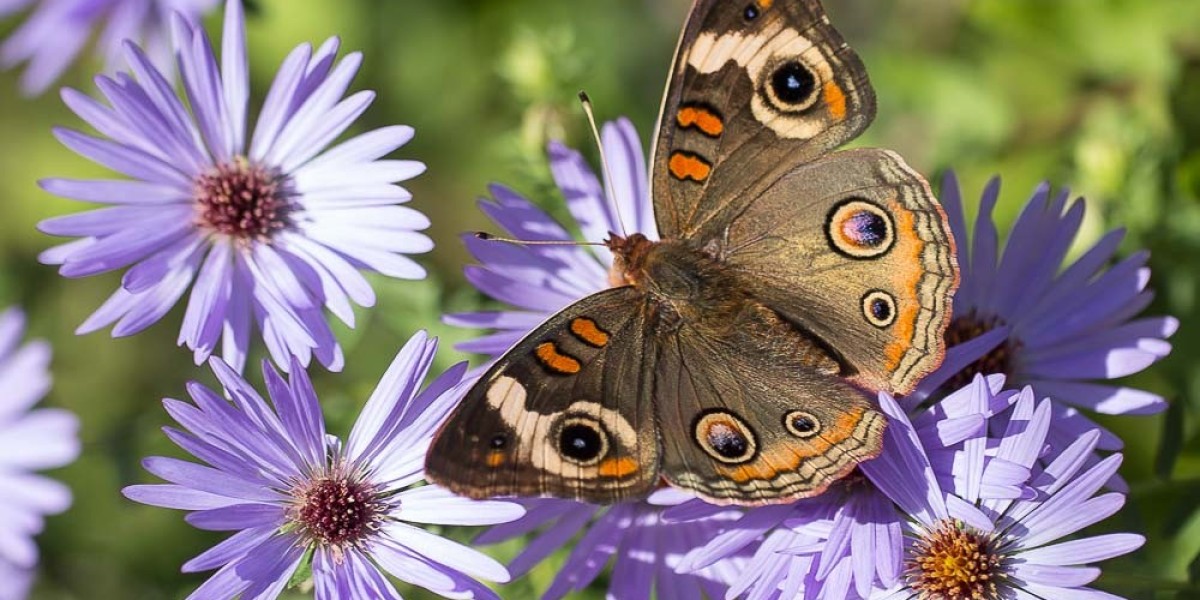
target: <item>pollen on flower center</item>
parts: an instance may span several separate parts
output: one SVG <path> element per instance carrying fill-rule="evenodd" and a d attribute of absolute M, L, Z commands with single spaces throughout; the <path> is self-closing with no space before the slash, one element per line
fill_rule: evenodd
<path fill-rule="evenodd" d="M 196 178 L 194 189 L 194 198 L 197 209 L 197 224 L 201 227 L 241 240 L 268 241 L 276 233 L 289 225 L 289 201 L 288 180 L 276 171 L 251 162 L 239 156 L 231 162 L 221 164 Z"/>
<path fill-rule="evenodd" d="M 307 539 L 316 544 L 337 548 L 353 545 L 373 531 L 386 510 L 385 502 L 381 502 L 374 486 L 342 476 L 333 476 L 313 480 L 296 491 L 296 503 L 291 516 L 293 522 L 300 528 Z"/>
<path fill-rule="evenodd" d="M 970 383 L 976 374 L 1003 374 L 1011 378 L 1013 366 L 1012 361 L 1016 352 L 1020 347 L 1020 341 L 1009 338 L 1004 341 L 986 354 L 956 374 L 944 385 L 946 389 L 958 389 Z M 953 347 L 980 336 L 1005 323 L 999 317 L 979 315 L 973 310 L 964 315 L 953 319 L 947 329 L 944 336 L 947 347 Z"/>
<path fill-rule="evenodd" d="M 906 575 L 909 587 L 917 592 L 919 600 L 1000 600 L 1000 585 L 1005 577 L 1001 554 L 996 549 L 993 539 L 957 521 L 947 520 L 917 542 L 906 565 Z"/>

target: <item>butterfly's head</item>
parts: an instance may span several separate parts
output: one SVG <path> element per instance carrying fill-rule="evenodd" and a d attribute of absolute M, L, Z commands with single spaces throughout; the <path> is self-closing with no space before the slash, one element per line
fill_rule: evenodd
<path fill-rule="evenodd" d="M 605 244 L 614 255 L 614 260 L 608 275 L 608 282 L 611 287 L 619 287 L 629 285 L 638 285 L 640 279 L 638 275 L 641 272 L 644 260 L 650 249 L 658 243 L 649 239 L 644 234 L 634 233 L 625 238 L 611 231 Z"/>

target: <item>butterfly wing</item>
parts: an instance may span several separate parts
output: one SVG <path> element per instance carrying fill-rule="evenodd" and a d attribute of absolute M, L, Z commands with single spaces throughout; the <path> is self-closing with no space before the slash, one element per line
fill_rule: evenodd
<path fill-rule="evenodd" d="M 663 104 L 652 162 L 652 194 L 659 231 L 666 238 L 692 237 L 709 222 L 726 220 L 795 165 L 813 160 L 856 137 L 875 117 L 875 97 L 862 62 L 830 24 L 818 0 L 749 0 L 742 2 L 699 0 L 693 7 L 676 53 L 670 82 Z"/>
<path fill-rule="evenodd" d="M 426 458 L 427 479 L 472 498 L 549 495 L 606 504 L 649 494 L 658 479 L 659 446 L 650 403 L 651 370 L 644 358 L 647 301 L 645 295 L 629 287 L 609 289 L 580 300 L 544 322 L 490 367 L 440 429 Z"/>
<path fill-rule="evenodd" d="M 655 408 L 663 436 L 663 474 L 667 480 L 718 504 L 763 504 L 785 502 L 822 493 L 830 484 L 849 473 L 857 463 L 875 456 L 881 451 L 886 419 L 862 393 L 830 371 L 820 349 L 763 307 L 753 307 L 730 319 L 730 327 L 715 336 L 712 327 L 686 324 L 660 336 L 656 349 Z"/>
<path fill-rule="evenodd" d="M 842 364 L 842 374 L 870 388 L 908 394 L 922 376 L 940 364 L 944 351 L 943 333 L 950 317 L 950 302 L 958 280 L 954 241 L 945 216 L 924 179 L 895 154 L 883 150 L 863 149 L 839 152 L 792 170 L 725 225 L 721 245 L 725 262 L 744 283 L 749 293 L 833 350 Z"/>

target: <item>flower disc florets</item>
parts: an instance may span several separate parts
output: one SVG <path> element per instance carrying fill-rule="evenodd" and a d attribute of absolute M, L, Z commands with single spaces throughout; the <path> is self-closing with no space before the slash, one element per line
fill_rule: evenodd
<path fill-rule="evenodd" d="M 197 209 L 197 224 L 201 227 L 243 241 L 269 241 L 275 233 L 287 227 L 290 205 L 289 201 L 288 180 L 275 169 L 270 169 L 254 163 L 243 157 L 237 157 L 233 161 L 220 164 L 197 178 L 194 197 Z"/>
<path fill-rule="evenodd" d="M 997 551 L 992 536 L 980 533 L 958 521 L 948 520 L 943 522 L 926 536 L 918 541 L 906 566 L 909 587 L 918 592 L 920 600 L 1000 600 L 998 584 L 1004 579 L 1001 554 Z"/>
<path fill-rule="evenodd" d="M 381 521 L 390 509 L 388 503 L 381 498 L 377 487 L 354 476 L 335 472 L 303 482 L 293 492 L 295 503 L 289 515 L 291 521 L 310 544 L 333 549 L 337 553 L 346 548 L 357 544 L 378 530 Z"/>

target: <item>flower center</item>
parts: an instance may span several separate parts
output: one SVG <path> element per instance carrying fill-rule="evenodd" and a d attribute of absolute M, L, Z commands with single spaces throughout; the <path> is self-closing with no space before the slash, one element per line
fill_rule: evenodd
<path fill-rule="evenodd" d="M 218 165 L 196 179 L 194 190 L 198 226 L 244 241 L 269 241 L 272 236 L 289 225 L 289 200 L 288 179 L 276 171 L 251 162 L 243 157 L 237 157 L 231 162 Z"/>
<path fill-rule="evenodd" d="M 906 564 L 906 575 L 909 587 L 917 593 L 920 600 L 1000 600 L 999 585 L 1007 576 L 1001 563 L 1003 556 L 997 552 L 993 539 L 957 521 L 947 520 L 917 542 Z"/>
<path fill-rule="evenodd" d="M 375 488 L 371 485 L 342 476 L 331 476 L 310 481 L 295 492 L 297 502 L 291 516 L 293 521 L 302 531 L 305 538 L 316 544 L 340 548 L 353 545 L 371 533 L 375 528 L 386 510 L 385 503 L 381 501 Z"/>
<path fill-rule="evenodd" d="M 976 374 L 990 375 L 1000 373 L 1011 379 L 1013 367 L 1012 361 L 1015 354 L 1021 345 L 1019 341 L 1009 338 L 950 378 L 943 388 L 949 390 L 958 389 L 970 383 Z M 980 316 L 973 310 L 964 315 L 953 319 L 947 329 L 944 336 L 947 347 L 953 347 L 980 336 L 1005 323 L 996 316 Z"/>

